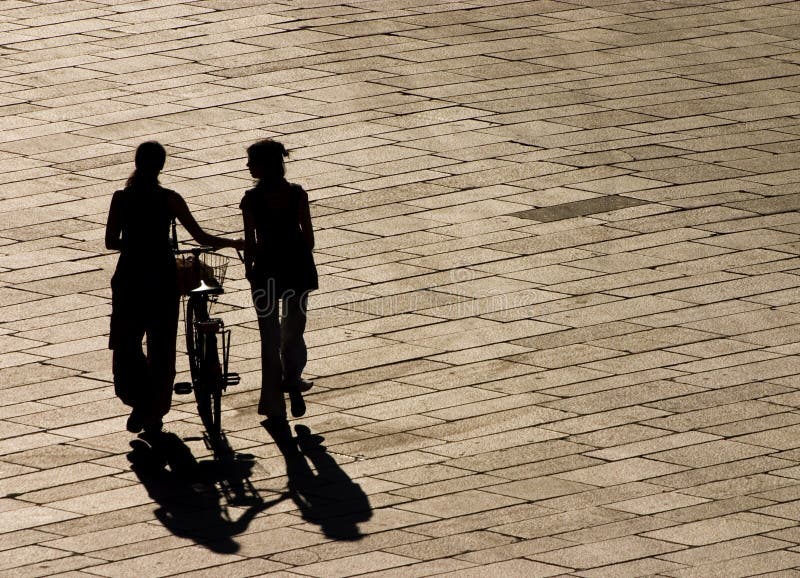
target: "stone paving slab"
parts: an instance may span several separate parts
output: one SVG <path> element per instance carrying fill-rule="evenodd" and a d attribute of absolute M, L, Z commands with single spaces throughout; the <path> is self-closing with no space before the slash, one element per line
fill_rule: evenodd
<path fill-rule="evenodd" d="M 323 0 L 53 0 L 6 0 L 0 11 L 0 576 L 328 576 L 579 577 L 800 576 L 800 473 L 799 433 L 800 220 L 800 4 L 790 0 L 362 0 L 347 4 Z M 310 298 L 307 414 L 292 424 L 304 461 L 292 470 L 255 413 L 260 383 L 259 334 L 243 269 L 234 258 L 215 312 L 233 329 L 231 364 L 243 377 L 223 398 L 223 426 L 231 454 L 213 456 L 192 400 L 176 396 L 163 440 L 151 443 L 125 432 L 126 409 L 113 395 L 107 338 L 113 256 L 103 246 L 109 197 L 127 178 L 138 143 L 155 138 L 169 149 L 162 181 L 182 194 L 205 229 L 240 236 L 239 199 L 252 182 L 244 164 L 247 144 L 268 136 L 291 148 L 287 174 L 310 192 L 321 289 Z M 186 377 L 185 347 L 179 338 L 178 378 Z"/>

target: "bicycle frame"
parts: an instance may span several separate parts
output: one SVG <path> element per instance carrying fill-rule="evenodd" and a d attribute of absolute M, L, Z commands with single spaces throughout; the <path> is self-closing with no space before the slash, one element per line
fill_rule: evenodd
<path fill-rule="evenodd" d="M 184 301 L 187 354 L 189 361 L 192 382 L 175 384 L 175 393 L 189 393 L 194 392 L 199 413 L 212 448 L 217 448 L 222 439 L 221 420 L 221 396 L 228 386 L 240 383 L 238 374 L 228 371 L 230 355 L 231 331 L 225 328 L 223 320 L 209 317 L 209 305 L 214 302 L 215 297 L 223 292 L 221 285 L 207 285 L 203 279 L 200 286 L 190 291 Z M 193 266 L 199 273 L 201 265 L 200 255 L 209 252 L 210 248 L 199 247 L 175 252 L 179 254 L 191 253 L 195 255 Z M 222 352 L 220 361 L 220 345 Z"/>

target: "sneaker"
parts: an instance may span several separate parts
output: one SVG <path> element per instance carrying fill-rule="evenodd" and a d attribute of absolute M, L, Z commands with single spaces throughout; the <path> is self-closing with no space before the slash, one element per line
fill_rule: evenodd
<path fill-rule="evenodd" d="M 296 418 L 301 417 L 306 414 L 306 406 L 302 394 L 299 390 L 295 389 L 289 392 L 290 400 L 290 407 L 292 416 Z"/>
<path fill-rule="evenodd" d="M 151 435 L 158 434 L 162 433 L 163 429 L 163 423 L 161 419 L 156 419 L 143 424 L 143 428 L 145 433 Z"/>
<path fill-rule="evenodd" d="M 137 411 L 133 409 L 130 414 L 127 420 L 126 425 L 126 429 L 131 433 L 138 433 L 142 431 L 144 425 Z"/>
<path fill-rule="evenodd" d="M 295 389 L 303 393 L 309 391 L 314 385 L 313 381 L 308 381 L 301 378 L 293 382 L 288 382 L 286 381 L 281 384 L 281 391 L 286 393 L 290 392 Z"/>
<path fill-rule="evenodd" d="M 287 417 L 286 415 L 271 415 L 262 421 L 262 423 L 266 429 L 271 430 L 282 430 L 289 427 Z"/>
<path fill-rule="evenodd" d="M 285 415 L 272 415 L 261 422 L 267 431 L 275 439 L 279 439 L 281 440 L 292 437 L 287 418 Z"/>

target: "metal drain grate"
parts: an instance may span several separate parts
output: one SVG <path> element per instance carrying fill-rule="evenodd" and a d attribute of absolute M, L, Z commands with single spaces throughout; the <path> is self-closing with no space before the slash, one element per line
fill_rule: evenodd
<path fill-rule="evenodd" d="M 511 213 L 511 216 L 543 222 L 548 222 L 622 209 L 649 203 L 649 201 L 615 195 L 609 195 L 577 201 Z"/>

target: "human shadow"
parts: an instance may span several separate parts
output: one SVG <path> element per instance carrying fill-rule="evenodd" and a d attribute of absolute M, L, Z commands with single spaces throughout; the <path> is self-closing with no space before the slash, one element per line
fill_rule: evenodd
<path fill-rule="evenodd" d="M 266 419 L 263 424 L 278 446 L 286 462 L 289 495 L 298 507 L 304 520 L 318 525 L 326 536 L 332 539 L 346 541 L 355 541 L 364 537 L 357 525 L 372 518 L 372 509 L 367 496 L 360 486 L 351 479 L 328 453 L 322 444 L 324 437 L 312 433 L 306 425 L 295 425 L 296 439 L 292 435 L 288 424 L 276 427 L 269 425 Z"/>
<path fill-rule="evenodd" d="M 127 454 L 131 468 L 145 487 L 149 495 L 159 506 L 154 513 L 161 523 L 174 535 L 188 538 L 210 550 L 221 553 L 236 553 L 240 547 L 233 537 L 244 532 L 256 515 L 288 496 L 284 495 L 266 503 L 253 487 L 249 480 L 254 462 L 251 456 L 217 452 L 213 459 L 198 461 L 183 441 L 173 433 L 164 432 L 153 435 L 144 434 L 129 443 L 133 450 Z M 244 508 L 244 512 L 234 520 L 228 506 Z"/>

